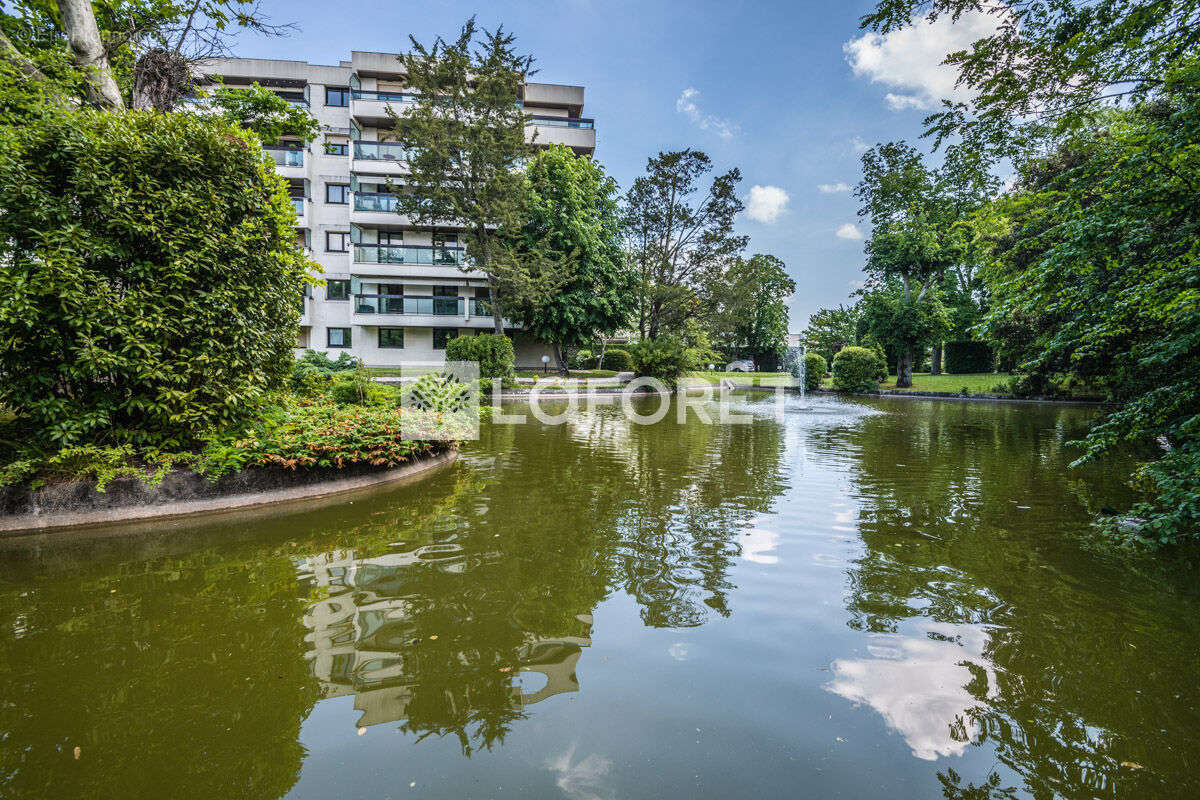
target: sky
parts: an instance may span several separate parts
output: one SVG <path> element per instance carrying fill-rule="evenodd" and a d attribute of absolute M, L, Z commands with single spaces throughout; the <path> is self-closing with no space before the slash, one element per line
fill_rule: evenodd
<path fill-rule="evenodd" d="M 295 22 L 300 30 L 282 40 L 243 35 L 235 55 L 336 64 L 353 50 L 395 52 L 408 49 L 410 34 L 426 44 L 439 34 L 450 39 L 471 14 L 488 30 L 500 24 L 518 36 L 518 50 L 535 56 L 538 81 L 585 86 L 585 116 L 596 119 L 596 158 L 624 189 L 645 170 L 647 158 L 661 151 L 696 148 L 712 157 L 715 175 L 737 166 L 744 176 L 739 193 L 747 207 L 737 221 L 737 231 L 750 237 L 749 253 L 771 253 L 784 261 L 798 288 L 788 302 L 791 332 L 801 332 L 816 309 L 844 303 L 862 279 L 864 225 L 851 190 L 860 177 L 860 153 L 873 143 L 901 139 L 918 140 L 924 115 L 943 97 L 958 97 L 952 70 L 939 64 L 945 55 L 989 31 L 984 17 L 910 27 L 884 38 L 859 29 L 859 18 L 874 5 L 864 1 L 662 2 L 658 0 L 550 0 L 459 2 L 265 0 L 261 7 L 276 23 Z"/>

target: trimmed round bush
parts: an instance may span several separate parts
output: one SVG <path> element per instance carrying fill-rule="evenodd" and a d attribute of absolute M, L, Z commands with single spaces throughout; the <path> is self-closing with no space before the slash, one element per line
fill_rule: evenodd
<path fill-rule="evenodd" d="M 619 372 L 628 372 L 634 370 L 634 361 L 630 353 L 623 349 L 616 348 L 607 350 L 604 354 L 604 359 L 602 365 L 597 359 L 596 368 L 598 369 L 613 370 Z"/>
<path fill-rule="evenodd" d="M 841 392 L 860 392 L 876 390 L 878 384 L 879 362 L 878 355 L 873 351 L 863 347 L 851 346 L 840 350 L 834 358 L 832 369 L 832 383 L 835 390 Z"/>
<path fill-rule="evenodd" d="M 166 445 L 186 444 L 207 430 L 237 424 L 255 414 L 262 400 L 290 379 L 308 262 L 295 243 L 295 218 L 285 186 L 253 135 L 211 115 L 114 112 L 63 108 L 18 127 L 0 127 L 0 363 L 0 402 L 13 408 L 30 439 L 58 446 L 97 440 Z"/>
<path fill-rule="evenodd" d="M 447 361 L 478 361 L 481 378 L 502 378 L 511 377 L 514 373 L 515 354 L 512 341 L 509 337 L 499 334 L 481 334 L 473 336 L 469 335 L 456 337 L 447 344 L 445 355 Z"/>
<path fill-rule="evenodd" d="M 819 388 L 828 368 L 827 362 L 824 357 L 817 353 L 807 353 L 805 356 L 805 386 L 807 391 L 812 391 Z"/>
<path fill-rule="evenodd" d="M 994 372 L 995 354 L 990 344 L 986 342 L 974 341 L 949 341 L 944 344 L 943 359 L 944 371 L 949 374 L 966 374 L 989 373 Z"/>

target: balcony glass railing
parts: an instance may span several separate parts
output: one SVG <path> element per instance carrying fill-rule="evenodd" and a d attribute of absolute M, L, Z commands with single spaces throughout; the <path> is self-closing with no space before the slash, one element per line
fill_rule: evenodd
<path fill-rule="evenodd" d="M 469 304 L 470 316 L 491 316 L 492 312 L 486 300 L 478 298 L 471 298 Z"/>
<path fill-rule="evenodd" d="M 354 209 L 358 211 L 383 212 L 396 212 L 396 196 L 391 193 L 354 192 Z"/>
<path fill-rule="evenodd" d="M 303 216 L 305 213 L 305 198 L 299 197 L 291 197 L 291 202 L 295 211 L 298 216 Z"/>
<path fill-rule="evenodd" d="M 440 247 L 416 245 L 356 244 L 354 248 L 354 262 L 361 263 L 443 265 L 457 266 L 470 263 L 464 249 L 456 247 Z"/>
<path fill-rule="evenodd" d="M 594 120 L 586 118 L 574 118 L 531 115 L 532 124 L 540 126 L 569 127 L 573 128 L 594 129 Z"/>
<path fill-rule="evenodd" d="M 409 103 L 417 101 L 418 95 L 401 92 L 354 90 L 351 97 L 356 100 Z"/>
<path fill-rule="evenodd" d="M 270 155 L 277 165 L 282 166 L 304 166 L 304 152 L 302 149 L 276 146 L 265 146 L 264 150 Z"/>
<path fill-rule="evenodd" d="M 408 161 L 410 152 L 397 142 L 380 142 L 359 140 L 354 142 L 354 155 L 355 159 L 394 161 Z"/>
<path fill-rule="evenodd" d="M 354 296 L 354 310 L 356 314 L 415 315 L 454 316 L 463 314 L 465 297 L 432 297 L 400 295 L 359 294 Z"/>

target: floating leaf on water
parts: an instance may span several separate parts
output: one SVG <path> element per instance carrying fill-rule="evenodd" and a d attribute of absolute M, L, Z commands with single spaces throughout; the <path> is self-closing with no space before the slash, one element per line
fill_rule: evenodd
<path fill-rule="evenodd" d="M 1120 763 L 1122 767 L 1126 767 L 1132 769 L 1143 769 L 1144 767 L 1136 762 L 1128 761 L 1124 761 Z"/>
<path fill-rule="evenodd" d="M 73 753 L 75 760 L 79 760 L 81 757 L 82 750 L 80 746 L 75 746 Z"/>
<path fill-rule="evenodd" d="M 366 732 L 366 728 L 364 727 L 359 727 L 357 730 L 357 735 L 360 736 L 364 735 Z"/>

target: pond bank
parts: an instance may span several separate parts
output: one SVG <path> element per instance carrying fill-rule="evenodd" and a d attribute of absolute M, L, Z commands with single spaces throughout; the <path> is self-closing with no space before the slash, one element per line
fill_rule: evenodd
<path fill-rule="evenodd" d="M 1097 406 L 1113 406 L 1120 405 L 1097 397 L 1077 397 L 1065 398 L 1044 396 L 1021 397 L 991 393 L 964 393 L 907 390 L 894 390 L 884 389 L 867 392 L 841 393 L 828 389 L 820 388 L 808 394 L 835 397 L 841 396 L 852 397 L 897 397 L 919 399 L 948 399 L 997 402 L 1026 403 L 1052 403 Z M 788 393 L 799 394 L 799 387 L 791 386 L 781 387 L 734 384 L 731 389 L 741 391 L 755 391 L 766 392 L 773 391 L 777 388 L 784 388 Z"/>
<path fill-rule="evenodd" d="M 111 482 L 104 493 L 96 490 L 94 481 L 69 481 L 32 490 L 28 486 L 0 488 L 0 536 L 19 535 L 30 532 L 165 519 L 240 510 L 331 496 L 384 484 L 399 483 L 417 479 L 457 459 L 458 450 L 448 450 L 390 469 L 357 468 L 341 470 L 316 470 L 250 469 L 213 482 L 195 472 L 180 469 L 167 475 L 159 486 L 150 486 L 140 480 L 122 479 Z"/>

